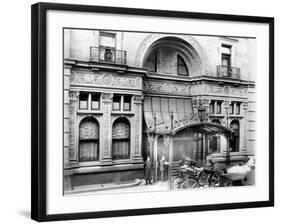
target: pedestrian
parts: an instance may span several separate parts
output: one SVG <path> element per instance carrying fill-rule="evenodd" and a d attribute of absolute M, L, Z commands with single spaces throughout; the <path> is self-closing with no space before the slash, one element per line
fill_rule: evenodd
<path fill-rule="evenodd" d="M 167 162 L 165 157 L 164 154 L 159 162 L 160 164 L 160 169 L 161 181 L 166 181 L 166 170 Z"/>
<path fill-rule="evenodd" d="M 151 159 L 150 161 L 150 156 L 148 155 L 146 160 L 144 164 L 144 173 L 145 177 L 146 185 L 148 184 L 152 184 L 151 180 L 152 178 L 152 171 L 153 165 Z"/>

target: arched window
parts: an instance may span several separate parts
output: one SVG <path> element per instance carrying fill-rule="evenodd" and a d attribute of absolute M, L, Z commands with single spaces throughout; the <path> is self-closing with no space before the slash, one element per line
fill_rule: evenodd
<path fill-rule="evenodd" d="M 130 157 L 130 126 L 129 121 L 125 118 L 119 118 L 114 122 L 112 132 L 112 156 L 113 160 L 125 159 L 129 159 Z"/>
<path fill-rule="evenodd" d="M 87 161 L 95 161 L 99 160 L 99 125 L 97 121 L 92 117 L 87 117 L 82 120 L 79 127 L 79 160 L 80 162 Z"/>
<path fill-rule="evenodd" d="M 150 72 L 157 72 L 157 56 L 158 54 L 156 50 L 155 52 L 150 55 L 147 60 L 144 66 L 144 67 L 149 69 Z"/>
<path fill-rule="evenodd" d="M 237 120 L 233 120 L 230 124 L 230 129 L 232 130 L 232 134 L 231 134 L 230 139 L 229 146 L 230 144 L 231 151 L 236 152 L 240 151 L 239 150 L 239 121 Z"/>
<path fill-rule="evenodd" d="M 189 76 L 189 73 L 186 65 L 183 59 L 179 54 L 177 57 L 177 67 L 178 75 L 182 75 Z"/>

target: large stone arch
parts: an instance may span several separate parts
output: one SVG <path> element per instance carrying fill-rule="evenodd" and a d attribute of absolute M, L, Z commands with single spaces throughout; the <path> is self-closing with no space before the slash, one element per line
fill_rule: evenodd
<path fill-rule="evenodd" d="M 195 65 L 198 70 L 196 75 L 208 75 L 209 73 L 209 64 L 208 59 L 204 51 L 198 42 L 191 36 L 176 35 L 168 34 L 149 34 L 143 41 L 139 48 L 138 48 L 135 60 L 135 65 L 139 67 L 143 67 L 144 61 L 145 61 L 147 56 L 151 51 L 157 44 L 161 44 L 162 41 L 169 39 L 174 39 L 175 40 L 175 44 L 178 43 L 182 44 L 182 50 L 186 49 L 186 53 L 188 54 L 194 59 Z"/>

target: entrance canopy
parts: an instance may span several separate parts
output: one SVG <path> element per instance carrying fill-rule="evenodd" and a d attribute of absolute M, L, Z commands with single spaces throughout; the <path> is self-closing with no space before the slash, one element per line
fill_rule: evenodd
<path fill-rule="evenodd" d="M 144 116 L 147 127 L 147 131 L 151 133 L 155 133 L 161 135 L 169 134 L 173 135 L 180 131 L 184 129 L 188 129 L 192 132 L 211 134 L 223 134 L 230 135 L 231 131 L 230 129 L 222 125 L 212 122 L 200 121 L 198 115 L 192 113 L 192 106 L 191 99 L 181 98 L 175 98 L 150 96 L 146 96 L 144 100 Z M 173 124 L 170 123 L 173 122 Z"/>
<path fill-rule="evenodd" d="M 184 129 L 189 129 L 192 131 L 200 133 L 213 134 L 223 134 L 230 135 L 232 131 L 228 128 L 216 123 L 210 122 L 197 122 L 190 124 L 174 129 L 172 133 L 174 134 Z"/>
<path fill-rule="evenodd" d="M 155 97 L 145 96 L 144 103 L 144 115 L 146 124 L 149 132 L 160 133 L 171 132 L 171 114 L 173 117 L 173 126 L 175 127 L 179 126 L 180 123 L 184 123 L 188 118 L 192 116 L 192 108 L 191 99 L 179 98 L 159 97 Z"/>

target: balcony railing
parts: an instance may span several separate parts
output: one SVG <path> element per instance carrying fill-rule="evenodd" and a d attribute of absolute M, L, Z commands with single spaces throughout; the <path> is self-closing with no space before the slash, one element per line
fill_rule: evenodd
<path fill-rule="evenodd" d="M 217 68 L 217 77 L 225 77 L 237 79 L 240 79 L 240 68 L 232 67 L 228 66 L 218 65 Z"/>
<path fill-rule="evenodd" d="M 90 50 L 90 59 L 91 61 L 100 62 L 110 63 L 124 65 L 126 64 L 126 51 L 118 50 L 117 50 L 113 48 L 99 47 L 92 47 L 91 45 Z"/>

